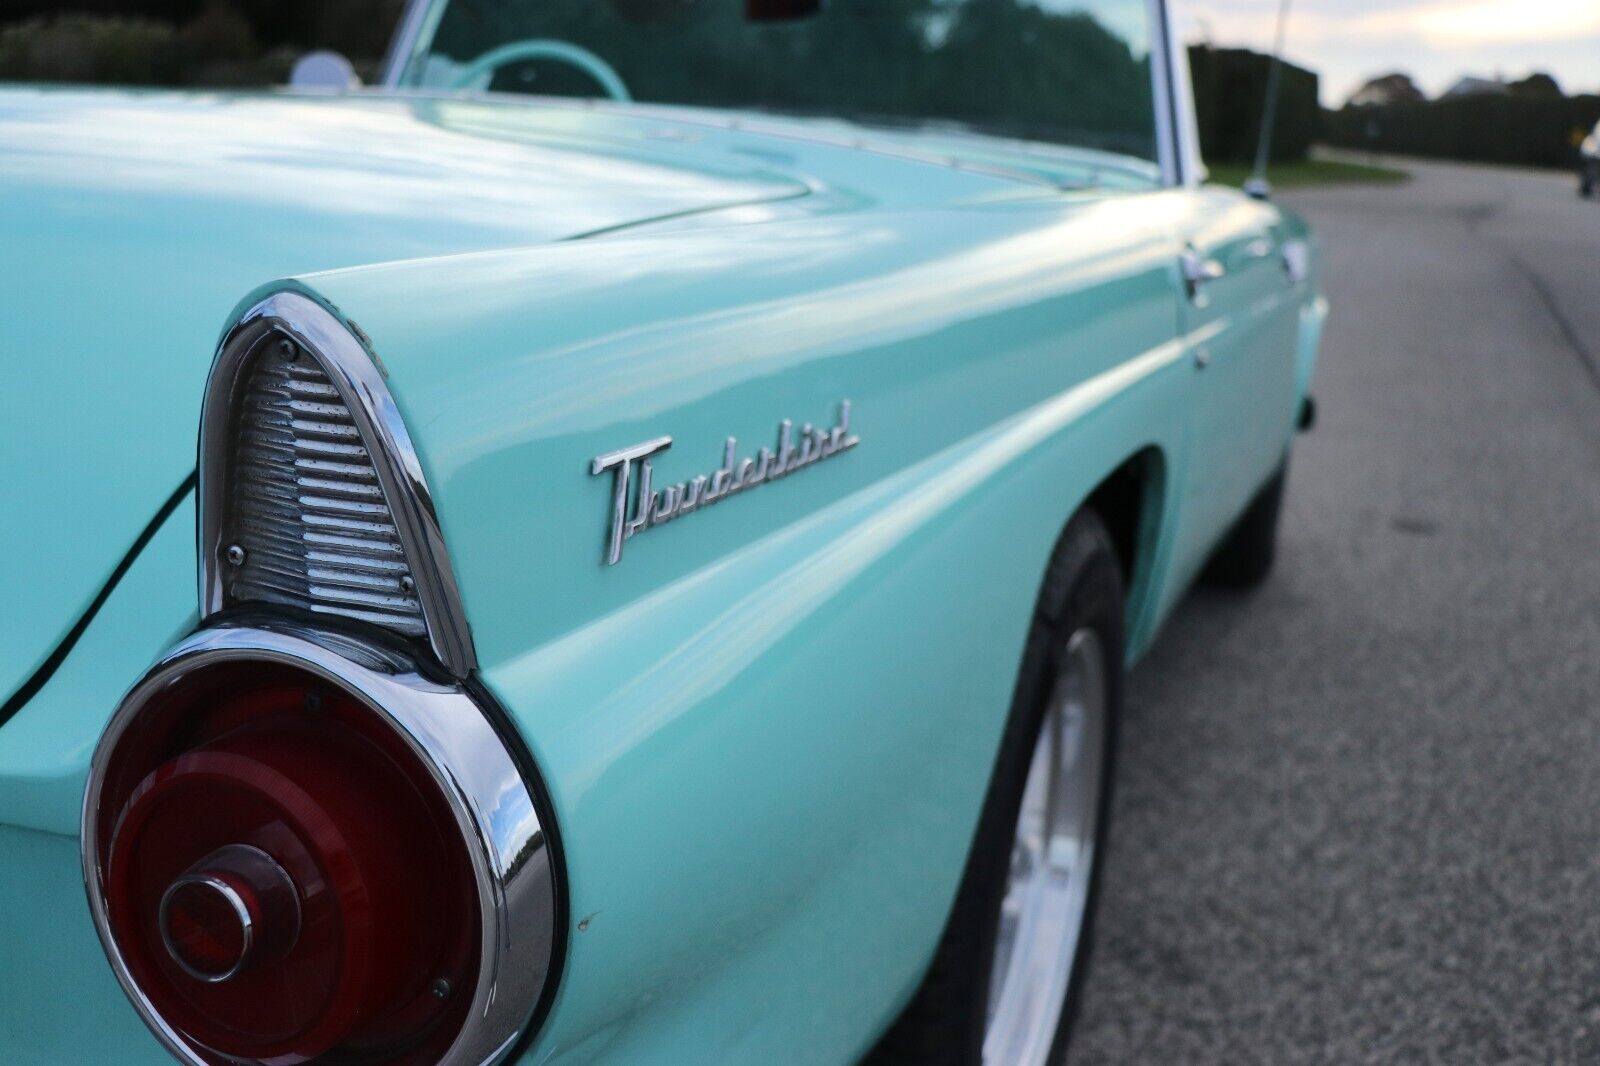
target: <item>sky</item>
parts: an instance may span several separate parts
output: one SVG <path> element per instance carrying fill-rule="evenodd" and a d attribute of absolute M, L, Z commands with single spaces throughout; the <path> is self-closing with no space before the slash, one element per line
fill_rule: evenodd
<path fill-rule="evenodd" d="M 1426 93 L 1437 96 L 1463 74 L 1517 79 L 1537 69 L 1552 73 L 1569 93 L 1600 92 L 1600 0 L 1292 0 L 1286 55 L 1291 61 L 1321 73 L 1324 104 L 1337 106 L 1370 77 L 1396 71 L 1410 73 Z M 1187 38 L 1226 47 L 1251 47 L 1265 52 L 1271 48 L 1279 0 L 1173 0 L 1173 8 Z"/>

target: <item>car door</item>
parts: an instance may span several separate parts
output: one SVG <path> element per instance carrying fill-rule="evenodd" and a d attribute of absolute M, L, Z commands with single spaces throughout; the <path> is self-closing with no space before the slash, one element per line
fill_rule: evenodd
<path fill-rule="evenodd" d="M 1235 519 L 1283 460 L 1294 417 L 1297 312 L 1282 252 L 1281 216 L 1274 207 L 1221 188 L 1207 187 L 1193 193 L 1194 209 L 1185 226 L 1185 246 L 1179 271 L 1184 290 L 1182 326 L 1198 377 L 1192 416 L 1187 501 L 1192 543 L 1210 545 Z"/>

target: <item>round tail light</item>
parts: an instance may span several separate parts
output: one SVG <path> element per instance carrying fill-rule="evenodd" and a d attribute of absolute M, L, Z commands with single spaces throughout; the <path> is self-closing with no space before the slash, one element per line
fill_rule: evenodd
<path fill-rule="evenodd" d="M 147 675 L 119 708 L 97 750 L 85 802 L 84 851 L 86 878 L 97 927 L 117 975 L 152 1029 L 181 1058 L 192 1063 L 487 1062 L 526 1028 L 546 983 L 555 941 L 554 874 L 532 792 L 500 735 L 465 691 L 426 680 L 404 661 L 356 644 L 334 651 L 300 635 L 255 629 L 217 629 L 192 636 Z"/>

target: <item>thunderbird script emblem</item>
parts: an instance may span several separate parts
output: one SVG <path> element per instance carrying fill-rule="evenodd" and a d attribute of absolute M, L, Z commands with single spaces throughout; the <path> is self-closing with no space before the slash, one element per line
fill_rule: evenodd
<path fill-rule="evenodd" d="M 710 475 L 703 475 L 655 491 L 651 458 L 671 447 L 672 437 L 664 436 L 594 458 L 590 471 L 595 477 L 612 470 L 614 479 L 606 562 L 612 566 L 620 561 L 625 542 L 636 535 L 760 485 L 774 481 L 855 447 L 861 440 L 849 432 L 851 402 L 841 402 L 837 424 L 830 428 L 815 428 L 808 422 L 795 434 L 792 421 L 784 420 L 780 425 L 775 449 L 761 448 L 756 456 L 737 460 L 737 438 L 726 438 L 722 466 Z"/>

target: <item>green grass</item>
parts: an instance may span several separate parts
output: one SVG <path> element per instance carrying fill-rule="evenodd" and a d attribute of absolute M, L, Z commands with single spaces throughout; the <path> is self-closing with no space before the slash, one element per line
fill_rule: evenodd
<path fill-rule="evenodd" d="M 1274 189 L 1290 189 L 1314 186 L 1363 183 L 1374 184 L 1395 184 L 1409 180 L 1409 174 L 1404 171 L 1390 168 L 1323 159 L 1314 159 L 1299 162 L 1276 165 L 1270 168 L 1268 177 Z M 1251 168 L 1245 166 L 1221 165 L 1211 168 L 1211 182 L 1241 187 L 1250 176 Z"/>

